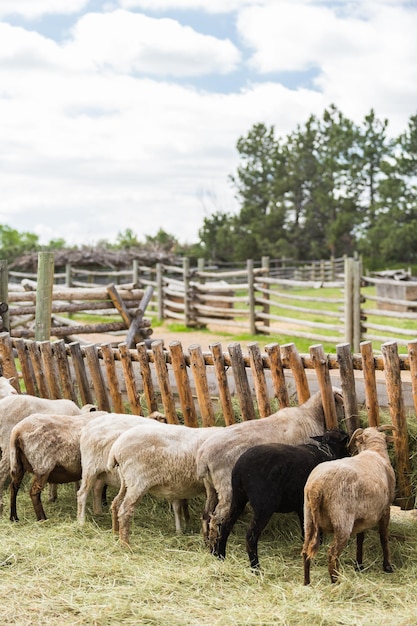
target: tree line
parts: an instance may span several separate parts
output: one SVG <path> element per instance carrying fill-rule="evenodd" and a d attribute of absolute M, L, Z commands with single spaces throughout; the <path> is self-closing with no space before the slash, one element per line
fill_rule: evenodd
<path fill-rule="evenodd" d="M 361 253 L 368 268 L 375 269 L 400 264 L 417 265 L 417 115 L 411 116 L 404 132 L 393 138 L 388 135 L 388 119 L 378 119 L 373 108 L 360 124 L 355 124 L 333 104 L 319 116 L 311 115 L 306 122 L 284 137 L 277 137 L 274 126 L 256 123 L 245 136 L 239 138 L 236 146 L 240 160 L 237 171 L 229 177 L 240 206 L 238 213 L 229 213 L 219 210 L 204 218 L 197 243 L 183 244 L 161 228 L 155 236 L 146 236 L 143 243 L 130 228 L 118 234 L 114 243 L 103 240 L 97 243 L 100 248 L 152 250 L 194 258 L 203 257 L 213 262 L 240 262 L 249 258 L 258 259 L 264 256 L 302 260 L 315 260 Z M 0 256 L 11 261 L 29 251 L 68 248 L 64 239 L 51 240 L 48 245 L 40 245 L 38 236 L 31 233 L 21 233 L 5 225 L 0 225 Z"/>
<path fill-rule="evenodd" d="M 240 163 L 235 174 L 230 177 L 240 204 L 240 210 L 235 216 L 219 211 L 206 218 L 199 235 L 213 258 L 224 260 L 241 260 L 265 255 L 274 258 L 286 257 L 301 260 L 321 259 L 359 252 L 371 268 L 401 263 L 413 264 L 417 259 L 417 115 L 412 116 L 405 131 L 395 138 L 388 138 L 388 119 L 380 120 L 372 109 L 360 125 L 355 124 L 333 105 L 319 117 L 311 115 L 304 125 L 299 125 L 287 137 L 277 137 L 273 126 L 268 127 L 262 123 L 255 124 L 237 143 Z"/>

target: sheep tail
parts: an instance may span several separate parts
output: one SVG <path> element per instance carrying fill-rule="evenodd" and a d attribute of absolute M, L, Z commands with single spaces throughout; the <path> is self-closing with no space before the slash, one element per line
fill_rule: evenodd
<path fill-rule="evenodd" d="M 13 436 L 12 434 L 10 442 L 10 450 L 9 454 L 10 464 L 10 473 L 12 477 L 22 472 L 23 467 L 21 457 L 19 453 L 19 441 L 17 435 Z"/>
<path fill-rule="evenodd" d="M 107 470 L 110 471 L 114 469 L 114 468 L 118 466 L 118 463 L 114 454 L 111 450 L 107 461 Z"/>
<path fill-rule="evenodd" d="M 310 559 L 315 556 L 319 549 L 321 539 L 320 526 L 319 521 L 320 517 L 319 513 L 322 500 L 322 494 L 319 492 L 315 492 L 306 494 L 305 521 L 305 539 L 303 549 L 303 553 Z"/>

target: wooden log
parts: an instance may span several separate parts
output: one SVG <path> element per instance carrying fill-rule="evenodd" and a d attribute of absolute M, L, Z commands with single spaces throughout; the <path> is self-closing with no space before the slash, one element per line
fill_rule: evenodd
<path fill-rule="evenodd" d="M 337 429 L 339 426 L 337 419 L 335 400 L 328 368 L 322 344 L 318 344 L 310 347 L 310 353 L 315 369 L 320 388 L 325 418 L 326 426 L 327 429 Z"/>
<path fill-rule="evenodd" d="M 126 328 L 124 322 L 101 323 L 84 325 L 85 324 L 75 325 L 72 321 L 72 325 L 58 326 L 51 326 L 51 336 L 58 337 L 69 337 L 73 335 L 86 334 L 91 334 L 113 332 L 127 329 Z M 13 335 L 24 338 L 32 338 L 35 334 L 33 329 L 25 328 L 16 328 Z"/>
<path fill-rule="evenodd" d="M 209 346 L 212 353 L 214 369 L 217 381 L 220 401 L 226 426 L 230 425 L 235 423 L 235 418 L 227 376 L 226 372 L 224 356 L 222 352 L 222 345 L 218 342 Z"/>
<path fill-rule="evenodd" d="M 47 384 L 53 399 L 62 399 L 62 394 L 59 381 L 59 376 L 57 364 L 57 360 L 54 357 L 52 346 L 50 341 L 39 342 L 39 347 L 44 369 Z"/>
<path fill-rule="evenodd" d="M 127 328 L 129 328 L 131 321 L 131 317 L 123 300 L 120 296 L 114 284 L 112 284 L 107 287 L 107 292 L 114 306 L 117 310 L 121 316 Z"/>
<path fill-rule="evenodd" d="M 379 426 L 380 422 L 379 409 L 375 371 L 375 360 L 373 355 L 372 344 L 370 341 L 364 341 L 360 343 L 360 348 L 362 359 L 362 365 L 364 384 L 366 406 L 369 426 L 373 427 Z"/>
<path fill-rule="evenodd" d="M 113 349 L 111 345 L 104 343 L 100 345 L 100 349 L 105 368 L 108 386 L 112 404 L 113 406 L 113 412 L 121 414 L 125 412 L 122 395 L 119 388 L 118 378 L 116 368 L 116 363 Z"/>
<path fill-rule="evenodd" d="M 139 330 L 142 323 L 144 314 L 147 307 L 152 297 L 153 293 L 153 286 L 148 286 L 145 291 L 144 295 L 138 308 L 130 324 L 126 339 L 126 342 L 129 347 L 134 347 L 135 343 L 135 338 L 137 338 L 139 334 Z"/>
<path fill-rule="evenodd" d="M 20 366 L 26 391 L 27 394 L 35 396 L 37 395 L 36 386 L 36 381 L 31 361 L 29 357 L 28 352 L 26 348 L 26 344 L 24 340 L 16 338 L 12 341 L 16 350 L 18 359 Z"/>
<path fill-rule="evenodd" d="M 127 393 L 132 413 L 136 415 L 143 415 L 143 414 L 140 402 L 140 398 L 137 390 L 133 368 L 131 354 L 126 342 L 118 343 L 118 348 L 124 376 Z"/>
<path fill-rule="evenodd" d="M 54 256 L 53 252 L 42 251 L 38 253 L 38 274 L 36 306 L 35 321 L 35 339 L 39 341 L 49 340 L 51 328 L 51 315 L 54 267 Z"/>
<path fill-rule="evenodd" d="M 137 352 L 145 399 L 149 414 L 158 410 L 158 405 L 154 389 L 152 378 L 152 374 L 149 362 L 147 348 L 145 342 L 141 342 L 136 345 Z"/>
<path fill-rule="evenodd" d="M 248 345 L 248 350 L 252 374 L 259 413 L 260 418 L 271 415 L 271 411 L 264 369 L 263 367 L 262 356 L 257 342 L 250 342 Z"/>
<path fill-rule="evenodd" d="M 284 366 L 288 367 L 291 371 L 294 379 L 299 404 L 303 404 L 310 396 L 310 392 L 304 366 L 301 358 L 294 343 L 281 345 L 281 355 Z"/>
<path fill-rule="evenodd" d="M 35 341 L 31 341 L 27 343 L 28 352 L 31 360 L 32 366 L 35 376 L 37 386 L 40 397 L 48 399 L 52 399 L 52 394 L 50 390 L 45 376 L 43 363 L 40 350 L 39 343 Z"/>
<path fill-rule="evenodd" d="M 60 378 L 63 397 L 71 400 L 78 404 L 79 400 L 74 386 L 69 363 L 65 342 L 61 339 L 54 342 L 53 347 L 54 353 L 57 360 L 58 370 Z"/>
<path fill-rule="evenodd" d="M 18 393 L 21 393 L 19 381 L 19 377 L 15 362 L 12 341 L 9 332 L 2 332 L 0 335 L 0 348 L 1 364 L 2 376 L 12 379 L 11 383 Z"/>
<path fill-rule="evenodd" d="M 100 301 L 102 302 L 91 301 L 87 302 L 83 301 L 84 302 L 52 303 L 52 314 L 57 313 L 72 313 L 88 311 L 106 311 L 106 314 L 113 315 L 119 312 L 115 308 L 112 302 Z M 11 317 L 14 317 L 24 315 L 34 315 L 36 310 L 35 305 L 17 305 L 19 306 L 9 307 L 9 313 Z M 135 301 L 129 302 L 130 307 L 126 309 L 129 315 L 133 315 L 140 301 Z"/>
<path fill-rule="evenodd" d="M 281 357 L 280 346 L 276 343 L 265 345 L 265 351 L 268 356 L 269 367 L 271 372 L 272 381 L 274 392 L 274 396 L 278 399 L 280 409 L 290 405 L 288 391 L 285 378 L 283 365 Z"/>
<path fill-rule="evenodd" d="M 71 342 L 68 347 L 70 351 L 73 367 L 78 387 L 78 391 L 80 396 L 82 405 L 90 404 L 94 404 L 93 398 L 88 379 L 80 344 L 77 342 Z"/>
<path fill-rule="evenodd" d="M 172 391 L 169 382 L 169 376 L 163 349 L 163 341 L 154 341 L 151 346 L 154 357 L 155 368 L 159 384 L 164 411 L 168 423 L 178 424 L 179 422 L 175 407 L 175 403 Z"/>
<path fill-rule="evenodd" d="M 91 344 L 84 347 L 84 352 L 86 361 L 89 368 L 92 383 L 95 394 L 97 407 L 101 411 L 106 411 L 110 412 L 110 404 L 98 355 L 98 349 L 96 345 Z"/>
<path fill-rule="evenodd" d="M 106 287 L 88 288 L 90 287 L 74 288 L 65 288 L 61 286 L 54 286 L 51 299 L 56 300 L 70 301 L 79 300 L 91 300 L 95 301 L 100 300 L 109 301 L 109 297 Z M 24 286 L 32 285 L 33 292 L 10 292 L 9 302 L 13 301 L 36 300 L 36 295 L 37 283 L 33 281 L 21 281 Z M 119 287 L 118 292 L 123 301 L 130 300 L 140 300 L 143 296 L 143 290 L 134 286 L 128 289 L 126 285 L 122 288 Z"/>
<path fill-rule="evenodd" d="M 215 426 L 215 421 L 214 412 L 210 396 L 204 357 L 200 346 L 196 344 L 192 344 L 188 349 L 190 356 L 190 364 L 193 375 L 201 416 L 203 427 Z"/>
<path fill-rule="evenodd" d="M 417 340 L 412 340 L 414 341 L 409 342 L 407 347 L 410 364 L 410 369 L 412 390 L 412 394 L 414 406 L 414 409 L 417 415 Z"/>
<path fill-rule="evenodd" d="M 169 345 L 172 366 L 176 382 L 182 410 L 184 418 L 184 425 L 192 427 L 198 427 L 197 415 L 187 370 L 187 366 L 184 355 L 181 343 L 178 341 L 173 341 Z"/>
<path fill-rule="evenodd" d="M 385 365 L 385 376 L 387 391 L 389 409 L 393 425 L 396 429 L 394 433 L 394 444 L 396 455 L 397 485 L 397 491 L 396 504 L 406 510 L 413 508 L 414 504 L 414 499 L 412 496 L 412 487 L 410 482 L 411 470 L 409 455 L 408 433 L 403 401 L 401 377 L 398 355 L 398 348 L 396 342 L 385 342 L 381 347 Z"/>
<path fill-rule="evenodd" d="M 245 365 L 242 354 L 242 350 L 240 344 L 236 342 L 229 344 L 228 349 L 230 357 L 236 388 L 238 398 L 241 411 L 242 418 L 244 421 L 254 419 L 256 416 L 251 391 L 248 380 Z"/>
<path fill-rule="evenodd" d="M 356 394 L 352 357 L 350 349 L 350 344 L 346 343 L 341 343 L 336 346 L 336 351 L 340 372 L 341 386 L 343 393 L 347 431 L 350 436 L 360 425 L 358 406 Z"/>

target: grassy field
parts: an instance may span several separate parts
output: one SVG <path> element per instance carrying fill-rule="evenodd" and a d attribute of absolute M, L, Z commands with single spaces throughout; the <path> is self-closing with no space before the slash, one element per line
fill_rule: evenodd
<path fill-rule="evenodd" d="M 198 497 L 191 504 L 192 529 L 181 536 L 174 535 L 173 515 L 166 503 L 146 497 L 135 512 L 130 549 L 123 548 L 110 530 L 110 514 L 95 518 L 90 514 L 84 527 L 79 527 L 75 519 L 76 511 L 73 485 L 60 486 L 58 503 L 45 505 L 49 520 L 36 523 L 26 488 L 18 495 L 20 522 L 8 522 L 7 514 L 1 519 L 0 582 L 3 623 L 19 625 L 151 625 L 194 626 L 270 625 L 299 625 L 306 622 L 311 626 L 359 625 L 410 626 L 415 624 L 415 582 L 417 574 L 417 520 L 409 515 L 393 516 L 390 526 L 393 574 L 383 574 L 381 566 L 381 555 L 377 533 L 370 530 L 365 539 L 365 571 L 359 573 L 353 568 L 354 544 L 353 539 L 342 555 L 340 583 L 333 585 L 329 581 L 326 564 L 327 539 L 312 566 L 312 585 L 303 587 L 300 531 L 294 515 L 275 516 L 261 537 L 259 554 L 262 568 L 260 576 L 251 573 L 244 546 L 244 535 L 249 516 L 246 512 L 230 537 L 227 558 L 222 563 L 207 552 L 201 536 L 199 519 L 202 502 Z"/>

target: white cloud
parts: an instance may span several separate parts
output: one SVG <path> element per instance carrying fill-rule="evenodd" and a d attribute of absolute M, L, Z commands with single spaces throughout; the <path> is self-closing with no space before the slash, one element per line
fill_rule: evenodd
<path fill-rule="evenodd" d="M 29 19 L 38 18 L 43 15 L 48 14 L 70 14 L 79 12 L 89 4 L 89 0 L 63 0 L 59 1 L 55 0 L 1 0 L 0 5 L 0 18 L 7 16 L 18 15 Z"/>
<path fill-rule="evenodd" d="M 119 0 L 120 7 L 131 9 L 137 8 L 156 12 L 168 10 L 201 10 L 210 13 L 228 13 L 236 11 L 249 4 L 253 4 L 253 0 Z M 272 0 L 263 0 L 264 3 Z"/>
<path fill-rule="evenodd" d="M 416 11 L 405 4 L 372 1 L 355 4 L 338 3 L 336 8 L 312 2 L 280 0 L 260 2 L 239 2 L 238 34 L 251 46 L 252 82 L 244 75 L 243 87 L 230 88 L 227 94 L 193 86 L 193 78 L 223 74 L 223 81 L 233 81 L 244 70 L 238 49 L 229 40 L 206 36 L 172 19 L 149 18 L 141 14 L 104 7 L 103 12 L 87 13 L 76 21 L 61 44 L 36 32 L 36 22 L 27 29 L 0 22 L 0 117 L 2 121 L 2 140 L 0 144 L 0 223 L 39 234 L 45 242 L 52 237 L 64 237 L 71 245 L 105 238 L 113 241 L 119 232 L 131 227 L 139 236 L 154 235 L 161 228 L 176 235 L 182 241 L 194 241 L 206 215 L 204 198 L 214 197 L 211 210 L 235 210 L 236 204 L 228 179 L 238 164 L 236 141 L 258 121 L 275 126 L 277 134 L 282 137 L 333 102 L 344 114 L 359 123 L 373 106 L 379 117 L 388 117 L 392 134 L 403 131 L 409 117 L 417 112 Z M 315 89 L 286 88 L 273 72 L 304 71 L 312 67 L 316 70 Z M 161 8 L 161 0 L 152 0 L 152 6 Z M 222 8 L 235 4 L 221 1 Z M 213 0 L 209 7 L 220 6 Z"/>
<path fill-rule="evenodd" d="M 240 54 L 237 48 L 229 41 L 198 33 L 190 27 L 182 25 L 172 19 L 157 19 L 121 10 L 102 14 L 94 13 L 86 15 L 79 20 L 72 30 L 72 38 L 67 47 L 67 53 L 81 62 L 102 69 L 111 69 L 117 72 L 143 72 L 155 75 L 168 76 L 199 76 L 215 72 L 224 74 L 234 70 L 239 61 Z"/>

